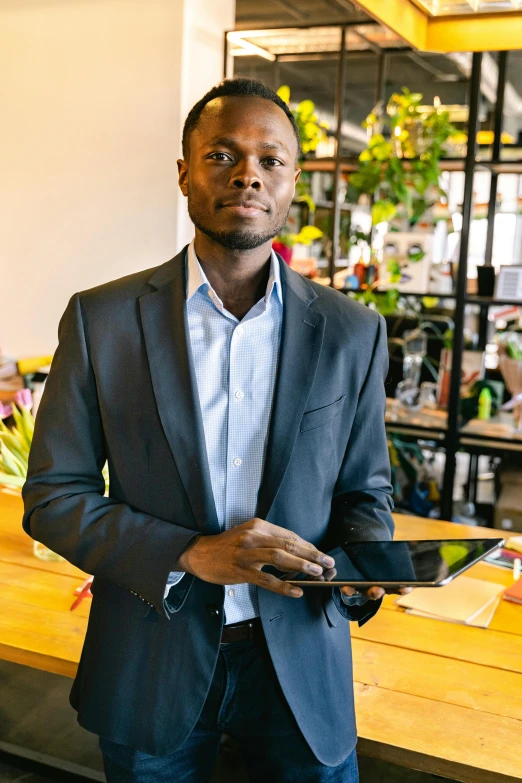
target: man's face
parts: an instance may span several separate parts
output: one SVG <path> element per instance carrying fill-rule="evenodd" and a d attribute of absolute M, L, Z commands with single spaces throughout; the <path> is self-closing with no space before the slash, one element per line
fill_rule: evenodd
<path fill-rule="evenodd" d="M 270 240 L 280 232 L 285 223 L 300 172 L 296 165 L 297 143 L 291 123 L 281 108 L 269 100 L 257 97 L 229 96 L 215 99 L 205 106 L 195 129 L 190 136 L 188 160 L 178 160 L 180 190 L 188 199 L 188 211 L 193 222 L 200 231 L 227 248 L 245 250 L 256 248 Z"/>

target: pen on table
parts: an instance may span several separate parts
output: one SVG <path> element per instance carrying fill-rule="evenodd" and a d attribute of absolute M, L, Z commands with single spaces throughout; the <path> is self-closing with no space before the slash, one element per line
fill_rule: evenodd
<path fill-rule="evenodd" d="M 92 577 L 84 582 L 80 589 L 80 591 L 77 597 L 71 606 L 69 611 L 73 611 L 78 606 L 85 596 L 89 594 L 90 590 L 90 587 L 92 583 Z"/>
<path fill-rule="evenodd" d="M 521 567 L 522 561 L 520 558 L 516 558 L 513 563 L 513 577 L 514 581 L 518 581 L 521 575 Z"/>

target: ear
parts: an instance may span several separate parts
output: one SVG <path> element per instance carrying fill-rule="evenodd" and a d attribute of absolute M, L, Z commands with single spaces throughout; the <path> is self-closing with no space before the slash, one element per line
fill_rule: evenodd
<path fill-rule="evenodd" d="M 187 162 L 183 159 L 177 159 L 178 173 L 178 184 L 181 191 L 186 198 L 188 194 L 188 166 Z"/>
<path fill-rule="evenodd" d="M 301 173 L 301 169 L 296 167 L 294 174 L 294 195 L 295 193 L 295 187 L 299 179 Z"/>

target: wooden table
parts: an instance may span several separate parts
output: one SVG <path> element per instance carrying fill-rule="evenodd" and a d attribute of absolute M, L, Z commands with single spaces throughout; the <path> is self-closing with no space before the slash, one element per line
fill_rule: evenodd
<path fill-rule="evenodd" d="M 441 409 L 424 407 L 413 411 L 405 409 L 395 398 L 387 398 L 385 419 L 388 432 L 406 435 L 443 442 L 447 431 L 447 412 Z M 500 411 L 488 421 L 473 419 L 463 424 L 460 430 L 460 442 L 462 446 L 475 449 L 484 449 L 484 453 L 488 453 L 494 450 L 522 452 L 522 436 L 511 431 L 513 423 L 513 414 Z"/>
<path fill-rule="evenodd" d="M 508 783 L 522 780 L 522 606 L 502 600 L 488 629 L 480 629 L 412 616 L 394 605 L 394 596 L 386 596 L 380 612 L 360 629 L 356 623 L 351 623 L 359 753 L 469 783 Z M 75 612 L 69 612 L 74 590 L 86 576 L 68 563 L 42 563 L 32 555 L 32 542 L 20 527 L 22 508 L 20 497 L 0 491 L 0 595 L 3 601 L 0 616 L 0 658 L 72 677 L 76 671 L 88 617 L 89 599 L 84 600 Z M 396 539 L 496 537 L 498 531 L 396 515 Z M 470 576 L 510 585 L 511 573 L 481 562 L 471 569 Z"/>

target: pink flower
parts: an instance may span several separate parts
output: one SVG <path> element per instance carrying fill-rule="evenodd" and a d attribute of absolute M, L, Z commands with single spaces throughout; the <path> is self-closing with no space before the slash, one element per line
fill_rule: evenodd
<path fill-rule="evenodd" d="M 32 394 L 30 389 L 25 388 L 20 390 L 15 393 L 15 401 L 19 407 L 27 408 L 27 409 L 31 410 L 33 406 L 33 401 Z"/>
<path fill-rule="evenodd" d="M 2 420 L 12 415 L 12 406 L 11 404 L 5 405 L 1 402 L 0 403 L 0 420 Z"/>

